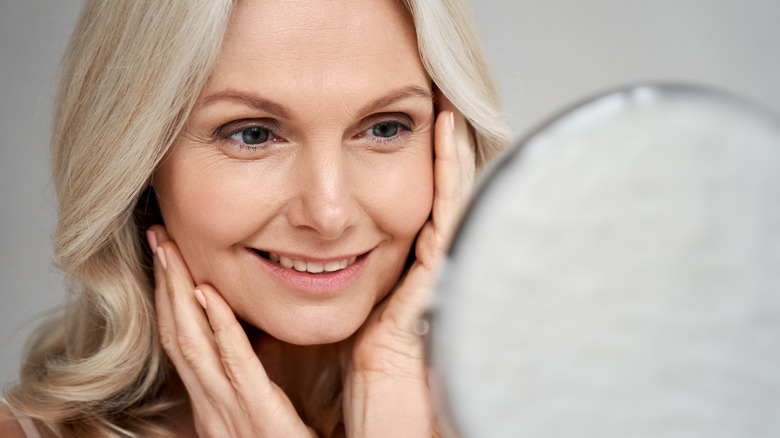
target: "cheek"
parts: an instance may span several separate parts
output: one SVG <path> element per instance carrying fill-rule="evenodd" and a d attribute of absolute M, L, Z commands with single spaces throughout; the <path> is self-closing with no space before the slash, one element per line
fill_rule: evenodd
<path fill-rule="evenodd" d="M 403 230 L 415 237 L 426 221 L 430 216 L 433 200 L 433 173 L 430 165 L 410 175 L 418 175 L 413 177 L 405 177 L 394 186 L 396 190 L 391 190 L 390 193 L 394 193 L 395 197 L 393 198 L 392 207 L 398 218 L 399 231 Z"/>
<path fill-rule="evenodd" d="M 432 156 L 428 148 L 423 150 L 402 160 L 395 160 L 384 167 L 391 170 L 380 170 L 373 172 L 371 178 L 376 181 L 375 199 L 371 214 L 378 225 L 393 237 L 395 241 L 410 244 L 430 215 L 433 199 L 433 169 Z"/>
<path fill-rule="evenodd" d="M 418 233 L 430 216 L 433 200 L 434 185 L 433 180 L 432 158 L 430 155 L 394 168 L 394 172 L 379 172 L 375 175 L 383 175 L 379 180 L 380 188 L 375 199 L 374 209 L 369 212 L 381 232 L 390 238 L 386 248 L 383 273 L 376 278 L 377 294 L 374 298 L 374 303 L 378 302 L 390 292 L 399 279 Z"/>
<path fill-rule="evenodd" d="M 213 256 L 218 255 L 214 251 L 215 247 L 225 247 L 237 242 L 252 232 L 263 218 L 255 205 L 268 205 L 257 190 L 257 184 L 252 175 L 245 175 L 233 168 L 217 165 L 207 157 L 190 157 L 185 154 L 173 153 L 155 174 L 154 186 L 167 231 L 183 253 L 194 276 L 203 279 Z"/>

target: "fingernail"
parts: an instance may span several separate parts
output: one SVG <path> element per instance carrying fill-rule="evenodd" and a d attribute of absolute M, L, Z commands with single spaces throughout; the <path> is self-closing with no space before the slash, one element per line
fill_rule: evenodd
<path fill-rule="evenodd" d="M 204 295 L 202 291 L 198 289 L 195 289 L 194 292 L 195 297 L 201 306 L 205 309 L 207 308 L 207 303 Z"/>
<path fill-rule="evenodd" d="M 455 128 L 455 119 L 454 114 L 455 113 L 451 112 L 449 114 L 449 120 L 450 130 L 454 132 Z"/>
<path fill-rule="evenodd" d="M 167 269 L 167 263 L 165 255 L 162 247 L 157 247 L 156 252 L 164 269 Z"/>
<path fill-rule="evenodd" d="M 151 230 L 147 230 L 147 232 L 146 233 L 149 245 L 152 250 L 152 251 L 156 251 L 157 247 L 157 237 L 155 232 Z"/>

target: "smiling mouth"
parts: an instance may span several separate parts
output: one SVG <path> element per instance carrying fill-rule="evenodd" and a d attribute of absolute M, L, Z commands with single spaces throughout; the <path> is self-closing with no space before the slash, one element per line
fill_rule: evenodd
<path fill-rule="evenodd" d="M 269 261 L 287 269 L 292 269 L 299 272 L 303 272 L 315 274 L 333 273 L 344 269 L 352 265 L 356 262 L 357 257 L 354 256 L 346 259 L 336 261 L 324 262 L 310 262 L 294 259 L 276 254 L 277 253 L 263 251 L 254 249 L 254 251 L 259 255 Z"/>

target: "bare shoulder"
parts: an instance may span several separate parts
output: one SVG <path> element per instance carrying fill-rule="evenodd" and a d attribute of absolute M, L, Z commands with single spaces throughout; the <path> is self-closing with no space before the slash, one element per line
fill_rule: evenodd
<path fill-rule="evenodd" d="M 0 437 L 7 438 L 26 438 L 26 435 L 8 406 L 4 403 L 0 402 Z"/>

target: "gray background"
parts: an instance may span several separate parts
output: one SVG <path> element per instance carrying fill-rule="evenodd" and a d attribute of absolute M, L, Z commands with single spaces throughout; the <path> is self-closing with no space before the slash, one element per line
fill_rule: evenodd
<path fill-rule="evenodd" d="M 710 85 L 736 92 L 780 111 L 780 0 L 648 0 L 644 1 L 568 0 L 525 1 L 471 0 L 502 90 L 509 119 L 516 137 L 524 135 L 537 124 L 569 105 L 606 89 L 644 81 L 683 81 Z M 0 163 L 0 237 L 0 383 L 13 378 L 18 369 L 22 345 L 39 314 L 63 301 L 65 294 L 56 269 L 51 266 L 51 236 L 54 225 L 54 195 L 49 176 L 48 144 L 52 96 L 55 88 L 58 63 L 81 2 L 74 0 L 0 0 L 0 137 L 3 145 Z"/>

